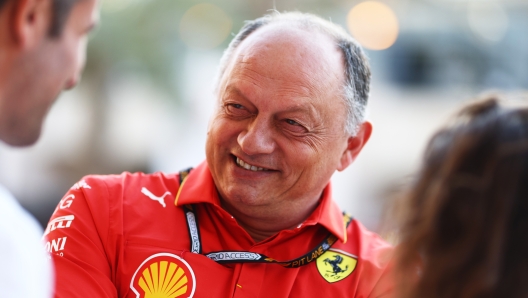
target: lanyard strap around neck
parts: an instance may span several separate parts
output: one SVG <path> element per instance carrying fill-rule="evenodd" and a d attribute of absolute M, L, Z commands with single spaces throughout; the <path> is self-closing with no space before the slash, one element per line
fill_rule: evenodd
<path fill-rule="evenodd" d="M 325 239 L 314 248 L 305 254 L 297 258 L 286 261 L 279 261 L 262 254 L 254 252 L 242 251 L 220 251 L 207 253 L 205 256 L 218 263 L 260 263 L 277 264 L 287 268 L 295 268 L 306 265 L 314 261 L 328 250 L 337 241 L 337 237 L 330 232 Z M 190 241 L 190 251 L 197 254 L 202 254 L 201 238 L 198 223 L 198 219 L 192 205 L 184 205 L 183 207 L 187 224 Z M 343 220 L 345 224 L 345 230 L 353 219 L 343 212 Z M 180 186 L 190 172 L 190 168 L 188 170 L 180 172 Z"/>
<path fill-rule="evenodd" d="M 314 248 L 305 254 L 297 258 L 286 261 L 279 261 L 260 253 L 245 251 L 218 251 L 205 254 L 205 256 L 218 263 L 259 263 L 278 264 L 287 268 L 296 268 L 311 263 L 327 251 L 337 241 L 337 237 L 330 232 L 325 239 Z M 202 254 L 202 250 L 201 239 L 196 214 L 192 206 L 186 205 L 185 204 L 184 209 L 186 217 L 188 230 L 191 239 L 190 250 L 192 253 Z M 344 213 L 343 218 L 347 228 L 348 227 L 352 219 L 351 217 Z"/>

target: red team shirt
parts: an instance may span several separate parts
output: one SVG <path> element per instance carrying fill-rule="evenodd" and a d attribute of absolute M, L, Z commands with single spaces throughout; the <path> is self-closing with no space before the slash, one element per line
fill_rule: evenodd
<path fill-rule="evenodd" d="M 239 226 L 234 218 L 221 208 L 218 194 L 207 164 L 203 163 L 191 172 L 180 186 L 178 174 L 125 174 L 110 176 L 88 176 L 73 186 L 58 204 L 45 232 L 46 248 L 55 262 L 57 283 L 55 297 L 71 298 L 76 297 L 153 297 L 333 297 L 391 297 L 393 286 L 390 271 L 392 248 L 375 234 L 368 231 L 356 220 L 351 220 L 346 229 L 341 211 L 331 197 L 330 184 L 325 188 L 320 203 L 311 216 L 294 230 L 285 230 L 259 243 L 255 243 L 246 231 Z M 257 253 L 279 261 L 296 260 L 287 266 L 269 263 L 217 263 L 206 255 L 211 253 L 218 259 L 254 258 Z M 201 253 L 191 253 L 191 233 L 188 227 L 194 224 L 199 232 Z M 326 251 L 319 245 L 330 236 L 336 242 Z M 194 213 L 186 213 L 184 206 L 193 206 Z M 195 218 L 188 222 L 188 216 Z"/>

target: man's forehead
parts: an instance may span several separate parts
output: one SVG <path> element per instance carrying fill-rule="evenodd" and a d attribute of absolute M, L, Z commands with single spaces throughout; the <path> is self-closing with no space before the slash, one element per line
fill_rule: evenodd
<path fill-rule="evenodd" d="M 92 8 L 91 13 L 91 17 L 93 22 L 96 24 L 99 22 L 100 18 L 100 9 L 101 1 L 99 0 L 89 0 L 92 2 L 90 6 Z M 85 1 L 87 0 L 83 0 Z"/>
<path fill-rule="evenodd" d="M 285 52 L 281 55 L 275 58 L 279 58 L 283 56 L 292 57 L 296 55 L 303 55 L 305 59 L 311 55 L 316 56 L 324 51 L 331 52 L 338 52 L 331 38 L 322 33 L 312 30 L 308 30 L 288 23 L 283 21 L 266 25 L 258 29 L 241 42 L 236 52 L 239 54 L 243 53 L 247 57 L 254 55 L 258 55 L 278 49 Z"/>
<path fill-rule="evenodd" d="M 74 9 L 76 8 L 81 9 L 83 14 L 90 17 L 90 19 L 94 21 L 96 24 L 99 20 L 100 16 L 100 11 L 101 1 L 99 0 L 78 0 L 74 5 Z"/>
<path fill-rule="evenodd" d="M 298 80 L 307 75 L 313 79 L 331 78 L 333 82 L 337 80 L 340 85 L 343 81 L 344 67 L 341 52 L 332 39 L 328 36 L 320 32 L 306 29 L 291 25 L 286 22 L 278 22 L 260 28 L 248 36 L 236 49 L 231 62 L 233 70 L 245 64 L 250 64 L 260 71 L 267 70 L 270 77 L 277 75 L 281 70 L 295 73 Z"/>

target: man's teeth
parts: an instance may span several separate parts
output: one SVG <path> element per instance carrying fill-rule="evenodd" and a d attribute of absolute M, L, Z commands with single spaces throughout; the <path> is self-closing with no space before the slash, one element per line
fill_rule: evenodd
<path fill-rule="evenodd" d="M 265 171 L 266 169 L 259 167 L 254 166 L 244 162 L 244 161 L 237 157 L 236 160 L 237 165 L 238 165 L 248 170 L 255 171 Z"/>

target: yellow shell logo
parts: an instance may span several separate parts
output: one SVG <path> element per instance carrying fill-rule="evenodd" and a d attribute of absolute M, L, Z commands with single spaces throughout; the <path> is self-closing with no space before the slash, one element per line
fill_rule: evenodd
<path fill-rule="evenodd" d="M 196 283 L 194 273 L 188 263 L 178 256 L 167 253 L 160 253 L 149 257 L 140 265 L 134 274 L 130 286 L 138 298 L 162 298 L 193 297 Z"/>
<path fill-rule="evenodd" d="M 355 270 L 357 263 L 357 257 L 343 251 L 335 249 L 330 249 L 323 254 L 316 260 L 317 268 L 322 277 L 328 282 L 332 283 L 340 281 L 347 277 Z"/>

